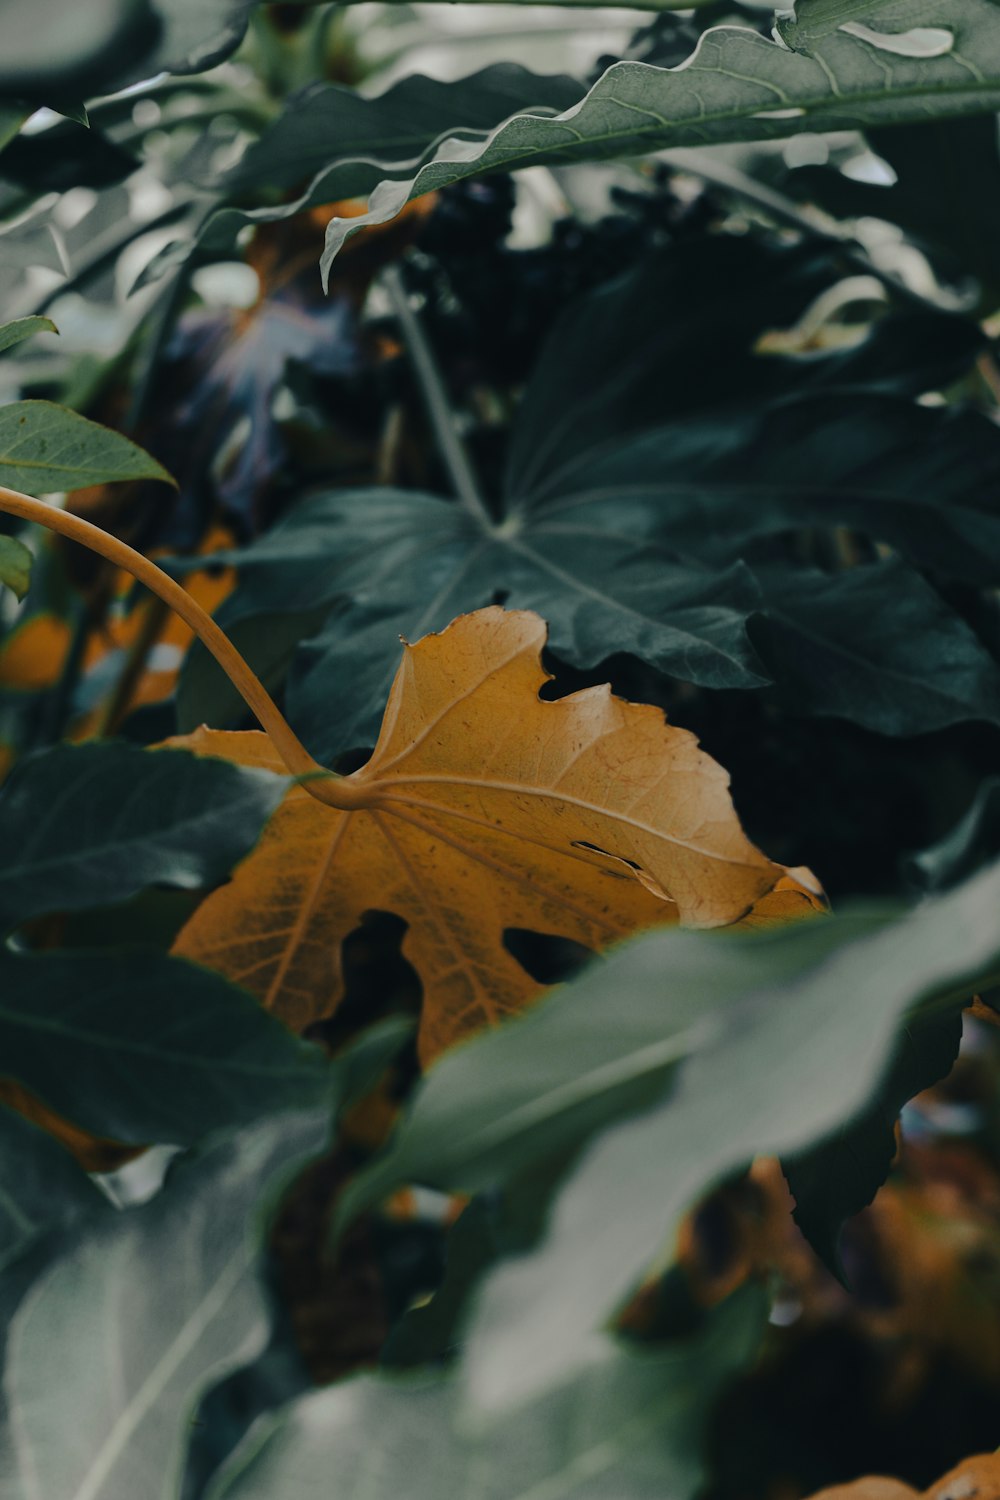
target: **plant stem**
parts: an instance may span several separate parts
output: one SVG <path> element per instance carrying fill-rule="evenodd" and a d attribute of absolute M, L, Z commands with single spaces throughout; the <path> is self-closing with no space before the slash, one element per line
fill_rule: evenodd
<path fill-rule="evenodd" d="M 191 628 L 220 665 L 269 736 L 291 775 L 323 779 L 303 781 L 304 789 L 317 800 L 334 807 L 349 810 L 364 804 L 361 790 L 318 764 L 303 746 L 258 678 L 210 615 L 174 580 L 155 564 L 127 544 L 84 519 L 23 494 L 0 486 L 0 511 L 40 525 L 86 547 L 132 575 L 179 615 Z"/>
<path fill-rule="evenodd" d="M 383 282 L 402 330 L 407 349 L 417 375 L 429 419 L 433 428 L 439 449 L 457 495 L 464 507 L 484 525 L 492 530 L 493 519 L 484 501 L 469 457 L 458 433 L 444 382 L 432 349 L 417 315 L 411 305 L 397 267 L 392 265 L 383 272 Z"/>

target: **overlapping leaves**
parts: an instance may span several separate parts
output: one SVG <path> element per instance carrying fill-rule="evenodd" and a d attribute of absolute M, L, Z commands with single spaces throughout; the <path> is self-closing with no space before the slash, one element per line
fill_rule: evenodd
<path fill-rule="evenodd" d="M 559 323 L 528 387 L 511 438 L 503 497 L 491 522 L 435 495 L 384 490 L 338 491 L 307 500 L 250 550 L 225 556 L 240 567 L 240 586 L 220 617 L 225 623 L 304 608 L 331 610 L 327 624 L 299 652 L 289 689 L 290 714 L 321 760 L 372 742 L 401 636 L 412 640 L 495 598 L 544 614 L 555 654 L 583 669 L 624 651 L 673 676 L 709 687 L 758 687 L 773 680 L 792 710 L 840 715 L 889 734 L 922 732 L 973 717 L 1000 722 L 1000 673 L 976 634 L 914 569 L 990 584 L 1000 573 L 1000 518 L 991 506 L 1000 467 L 1000 440 L 993 425 L 972 413 L 928 408 L 911 399 L 960 375 L 979 348 L 979 334 L 962 320 L 927 312 L 886 317 L 857 346 L 838 352 L 787 357 L 752 352 L 763 331 L 792 321 L 829 278 L 829 261 L 811 250 L 772 251 L 714 235 L 677 246 L 588 297 Z M 801 570 L 790 537 L 817 528 L 845 528 L 897 550 L 902 558 L 829 574 Z"/>

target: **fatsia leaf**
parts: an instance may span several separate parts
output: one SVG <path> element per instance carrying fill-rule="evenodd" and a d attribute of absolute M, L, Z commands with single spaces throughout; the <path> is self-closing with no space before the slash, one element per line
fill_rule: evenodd
<path fill-rule="evenodd" d="M 897 558 L 829 576 L 813 569 L 756 572 L 763 596 L 765 616 L 753 638 L 789 712 L 844 716 L 886 735 L 920 734 L 973 718 L 1000 724 L 1000 669 L 972 630 L 920 576 Z"/>
<path fill-rule="evenodd" d="M 736 921 L 776 886 L 783 873 L 745 839 L 729 799 L 726 774 L 688 733 L 666 725 L 659 710 L 618 700 L 603 686 L 552 703 L 540 700 L 545 624 L 534 614 L 490 608 L 458 619 L 446 631 L 405 647 L 373 758 L 346 781 L 357 810 L 326 809 L 297 787 L 274 816 L 255 855 L 237 870 L 234 880 L 203 903 L 181 934 L 175 950 L 245 983 L 296 1030 L 331 1012 L 340 996 L 339 945 L 368 909 L 391 910 L 410 924 L 404 948 L 426 988 L 420 1045 L 428 1058 L 462 1034 L 515 1010 L 539 988 L 503 946 L 504 929 L 516 927 L 552 932 L 597 949 L 639 927 L 681 921 L 703 927 Z M 188 740 L 192 747 L 253 764 L 273 764 L 276 753 L 264 735 L 202 732 Z"/>
<path fill-rule="evenodd" d="M 1000 777 L 992 776 L 982 782 L 970 807 L 953 828 L 938 842 L 906 858 L 904 862 L 904 873 L 914 886 L 925 891 L 938 892 L 957 884 L 1000 856 Z"/>
<path fill-rule="evenodd" d="M 65 1149 L 23 1117 L 0 1107 L 0 1273 L 46 1231 L 62 1228 L 109 1207 L 108 1200 Z"/>
<path fill-rule="evenodd" d="M 260 1352 L 268 1339 L 268 1310 L 256 1269 L 268 1212 L 295 1171 L 324 1147 L 329 1117 L 325 1110 L 258 1123 L 237 1137 L 218 1140 L 171 1174 L 165 1190 L 147 1205 L 99 1225 L 35 1284 L 19 1309 L 11 1329 L 5 1376 L 12 1446 L 11 1500 L 32 1500 L 43 1494 L 74 1500 L 119 1500 L 126 1495 L 173 1500 L 180 1490 L 187 1434 L 199 1398 L 206 1388 Z"/>
<path fill-rule="evenodd" d="M 0 325 L 0 353 L 36 333 L 46 331 L 58 333 L 56 326 L 49 318 L 42 316 L 28 316 Z"/>
<path fill-rule="evenodd" d="M 388 222 L 410 198 L 471 176 L 516 167 L 600 159 L 675 147 L 780 138 L 802 131 L 843 130 L 995 111 L 1000 105 L 1000 32 L 996 0 L 873 0 L 853 5 L 841 0 L 800 0 L 794 16 L 779 19 L 774 41 L 743 27 L 723 25 L 704 32 L 691 59 L 673 70 L 625 60 L 614 64 L 579 103 L 555 117 L 520 112 L 478 140 L 447 139 L 435 148 L 417 172 L 394 181 L 387 175 L 372 194 L 366 215 L 331 221 L 322 265 L 325 275 L 344 240 L 363 226 Z"/>
<path fill-rule="evenodd" d="M 298 652 L 285 699 L 296 727 L 323 761 L 374 741 L 401 634 L 411 640 L 501 596 L 512 607 L 535 608 L 549 620 L 551 650 L 576 667 L 592 668 L 615 652 L 630 652 L 664 673 L 711 688 L 761 686 L 768 674 L 747 641 L 746 618 L 770 607 L 742 560 L 755 540 L 815 526 L 849 526 L 897 548 L 918 564 L 986 583 L 1000 578 L 1000 521 L 989 498 L 1000 483 L 1000 437 L 993 423 L 970 412 L 933 410 L 907 398 L 948 383 L 968 368 L 982 344 L 964 320 L 932 315 L 886 316 L 858 346 L 831 354 L 789 357 L 758 353 L 761 334 L 794 321 L 829 284 L 830 264 L 813 249 L 777 250 L 712 234 L 675 247 L 587 296 L 556 325 L 530 381 L 513 430 L 500 513 L 492 524 L 434 496 L 385 490 L 341 491 L 307 500 L 249 549 L 222 557 L 239 568 L 239 586 L 219 617 L 226 626 L 305 607 L 331 610 L 325 626 Z M 807 688 L 810 709 L 928 729 L 948 718 L 989 716 L 990 665 L 968 630 L 913 575 L 889 569 L 862 577 L 886 587 L 877 607 L 887 641 L 868 640 L 869 670 L 854 673 L 847 692 L 842 673 L 813 675 Z M 960 679 L 916 692 L 905 707 L 898 684 L 884 701 L 892 669 L 913 664 L 912 628 L 921 640 L 965 663 Z M 828 659 L 843 662 L 860 637 L 848 585 L 829 584 L 823 621 Z M 889 589 L 897 583 L 905 623 L 893 623 Z M 774 658 L 792 674 L 803 651 Z M 707 340 L 716 357 L 701 358 Z"/>
<path fill-rule="evenodd" d="M 248 769 L 171 750 L 146 751 L 124 743 L 58 747 L 20 762 L 0 792 L 4 840 L 0 855 L 0 930 L 5 931 L 40 913 L 98 906 L 123 901 L 154 883 L 186 888 L 216 884 L 248 852 L 287 789 L 287 780 L 262 770 Z"/>
<path fill-rule="evenodd" d="M 318 1048 L 297 1039 L 247 995 L 217 974 L 153 950 L 122 951 L 59 951 L 29 954 L 0 951 L 0 1051 L 4 1071 L 72 1123 L 97 1136 L 132 1143 L 156 1141 L 188 1145 L 212 1130 L 256 1119 L 264 1112 L 320 1100 L 332 1084 L 329 1066 Z"/>
<path fill-rule="evenodd" d="M 82 89 L 95 95 L 114 82 L 123 65 L 144 55 L 157 32 L 149 0 L 84 0 L 69 14 L 59 0 L 39 0 L 34 6 L 5 5 L 0 16 L 0 96 L 66 95 Z"/>
<path fill-rule="evenodd" d="M 0 535 L 0 584 L 10 588 L 19 600 L 23 599 L 30 585 L 33 556 L 29 549 L 15 538 L 5 535 Z"/>
<path fill-rule="evenodd" d="M 387 1150 L 347 1186 L 337 1209 L 340 1228 L 401 1185 L 414 1182 L 454 1192 L 474 1193 L 511 1182 L 536 1164 L 571 1152 L 610 1123 L 665 1098 L 679 1063 L 710 1042 L 735 1000 L 757 985 L 786 981 L 842 944 L 845 931 L 843 920 L 801 924 L 769 943 L 728 933 L 723 943 L 688 942 L 680 933 L 629 946 L 627 953 L 596 964 L 513 1023 L 473 1039 L 441 1059 L 418 1088 L 409 1111 Z M 856 918 L 852 935 L 879 930 L 879 917 Z M 608 997 L 615 995 L 612 1021 Z M 615 982 L 627 972 L 628 983 Z"/>
<path fill-rule="evenodd" d="M 480 1294 L 471 1328 L 478 1352 L 468 1371 L 477 1402 L 490 1409 L 518 1404 L 561 1382 L 599 1347 L 597 1332 L 656 1254 L 670 1250 L 683 1214 L 701 1193 L 758 1154 L 795 1155 L 824 1140 L 865 1111 L 886 1071 L 903 1016 L 936 996 L 965 997 L 1000 964 L 1000 939 L 994 918 L 1000 894 L 1000 867 L 992 867 L 970 883 L 877 932 L 861 937 L 847 918 L 842 947 L 774 984 L 761 986 L 758 970 L 740 999 L 728 1006 L 707 1043 L 682 1065 L 671 1097 L 640 1117 L 612 1128 L 586 1150 L 557 1193 L 547 1237 L 535 1251 L 493 1273 Z M 714 944 L 721 939 L 693 934 L 651 934 L 606 960 L 608 1002 L 630 983 L 631 966 L 645 945 L 661 944 L 665 959 L 660 988 L 666 1002 L 670 970 L 667 948 L 681 943 Z M 810 927 L 836 926 L 836 919 L 764 940 L 774 950 L 807 940 Z M 521 1333 L 507 1337 L 504 1326 L 519 1318 Z"/>
<path fill-rule="evenodd" d="M 405 162 L 419 156 L 436 138 L 447 133 L 490 128 L 518 110 L 533 105 L 562 110 L 579 100 L 581 84 L 566 75 L 540 76 L 519 65 L 505 62 L 485 68 L 456 84 L 418 75 L 404 78 L 381 94 L 370 99 L 343 85 L 316 82 L 292 97 L 282 115 L 253 143 L 225 181 L 228 188 L 292 187 L 329 165 L 332 146 L 340 157 L 375 154 Z"/>
<path fill-rule="evenodd" d="M 751 1290 L 715 1311 L 700 1336 L 657 1353 L 629 1353 L 608 1345 L 600 1362 L 580 1373 L 569 1386 L 509 1420 L 471 1430 L 462 1422 L 460 1382 L 426 1376 L 392 1380 L 369 1375 L 305 1397 L 275 1415 L 266 1430 L 252 1434 L 209 1490 L 209 1500 L 258 1500 L 324 1493 L 334 1471 L 341 1494 L 364 1494 L 367 1500 L 395 1500 L 401 1493 L 418 1500 L 477 1495 L 482 1500 L 524 1500 L 553 1494 L 571 1500 L 650 1500 L 654 1497 L 691 1500 L 705 1480 L 702 1449 L 706 1420 L 723 1385 L 754 1356 L 762 1331 L 762 1299 Z"/>
<path fill-rule="evenodd" d="M 34 494 L 77 489 L 110 481 L 146 478 L 173 482 L 164 468 L 128 438 L 50 401 L 29 400 L 0 407 L 0 483 Z"/>
<path fill-rule="evenodd" d="M 847 1282 L 838 1246 L 844 1222 L 870 1203 L 887 1176 L 897 1149 L 895 1125 L 904 1103 L 947 1076 L 957 1055 L 962 1035 L 961 998 L 946 1008 L 929 1007 L 926 1013 L 917 1010 L 904 1025 L 889 1066 L 866 1110 L 856 1119 L 845 1124 L 824 1143 L 800 1157 L 783 1163 L 786 1178 L 796 1202 L 795 1218 L 807 1239 L 832 1271 Z"/>

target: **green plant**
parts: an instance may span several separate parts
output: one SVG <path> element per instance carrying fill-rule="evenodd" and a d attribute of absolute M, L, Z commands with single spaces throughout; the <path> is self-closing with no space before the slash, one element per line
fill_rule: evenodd
<path fill-rule="evenodd" d="M 573 1497 L 801 1496 L 878 1468 L 923 1487 L 970 1452 L 996 1446 L 993 1272 L 1000 1261 L 1000 1057 L 989 1030 L 1000 973 L 996 765 L 1000 734 L 998 323 L 1000 9 L 994 0 L 799 0 L 794 15 L 735 0 L 594 19 L 574 1 L 505 33 L 482 11 L 170 0 L 80 0 L 66 32 L 19 0 L 0 13 L 0 585 L 0 1301 L 6 1309 L 0 1475 L 13 1500 L 273 1500 L 286 1495 Z M 800 1391 L 808 1407 L 793 1438 L 781 1413 Z"/>

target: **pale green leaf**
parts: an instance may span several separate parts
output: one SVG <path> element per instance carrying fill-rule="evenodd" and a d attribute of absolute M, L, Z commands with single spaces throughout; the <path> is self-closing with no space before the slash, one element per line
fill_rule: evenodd
<path fill-rule="evenodd" d="M 322 1110 L 255 1125 L 234 1139 L 217 1141 L 171 1175 L 165 1190 L 144 1207 L 102 1221 L 32 1287 L 12 1322 L 5 1375 L 10 1427 L 9 1477 L 3 1493 L 12 1500 L 177 1500 L 190 1425 L 201 1392 L 261 1351 L 269 1333 L 268 1308 L 256 1269 L 267 1211 L 296 1169 L 323 1148 L 329 1115 Z"/>
<path fill-rule="evenodd" d="M 792 1156 L 830 1137 L 865 1111 L 889 1064 L 901 1020 L 909 1010 L 937 995 L 968 995 L 1000 962 L 996 914 L 1000 901 L 1000 865 L 876 934 L 851 941 L 793 977 L 762 985 L 759 970 L 749 975 L 741 1000 L 726 1007 L 708 1041 L 680 1068 L 675 1090 L 664 1104 L 607 1132 L 590 1145 L 556 1197 L 548 1235 L 534 1252 L 501 1266 L 486 1282 L 471 1325 L 475 1351 L 468 1368 L 476 1401 L 490 1410 L 521 1404 L 563 1381 L 600 1346 L 599 1330 L 658 1254 L 671 1254 L 682 1216 L 700 1195 L 758 1154 Z M 667 1010 L 674 982 L 670 948 L 689 939 L 706 950 L 732 941 L 674 932 L 647 937 L 613 955 L 604 966 L 609 1011 L 629 989 L 647 945 L 659 947 L 663 961 L 656 987 Z M 777 954 L 790 938 L 770 940 Z"/>
<path fill-rule="evenodd" d="M 614 64 L 579 103 L 559 114 L 520 113 L 476 140 L 448 138 L 436 146 L 416 173 L 388 181 L 400 168 L 389 163 L 364 215 L 330 222 L 322 265 L 325 276 L 342 243 L 361 227 L 388 222 L 412 198 L 471 176 L 532 165 L 549 165 L 626 156 L 669 148 L 782 138 L 801 131 L 847 130 L 996 111 L 1000 106 L 1000 5 L 991 0 L 801 0 L 794 19 L 781 19 L 775 40 L 744 27 L 725 25 L 705 31 L 692 58 L 679 68 L 662 68 L 626 60 Z M 356 173 L 356 163 L 344 162 L 343 171 Z M 328 173 L 329 198 L 338 195 Z"/>
<path fill-rule="evenodd" d="M 56 326 L 48 317 L 37 315 L 14 320 L 0 326 L 0 353 L 36 333 L 46 331 L 58 333 Z"/>

